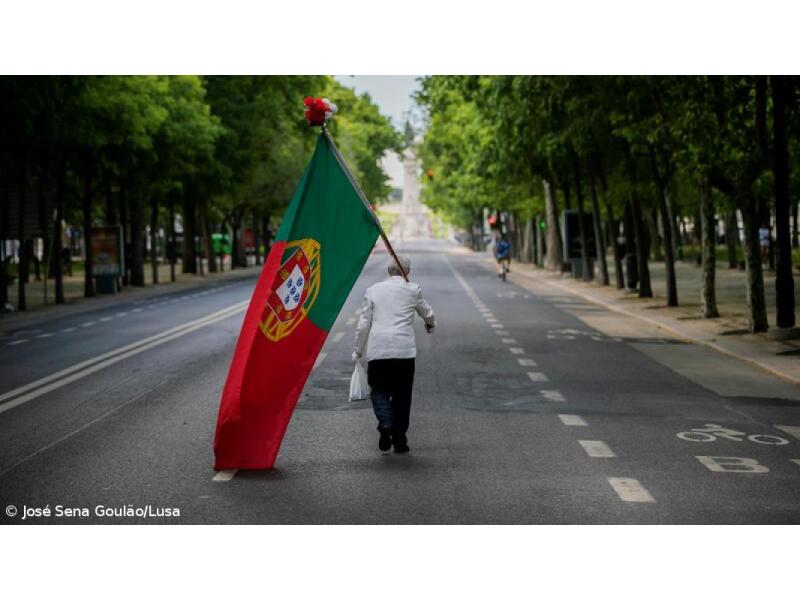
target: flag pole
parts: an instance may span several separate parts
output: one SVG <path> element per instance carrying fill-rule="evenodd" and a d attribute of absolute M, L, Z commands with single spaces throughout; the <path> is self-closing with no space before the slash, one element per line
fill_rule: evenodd
<path fill-rule="evenodd" d="M 408 276 L 405 270 L 393 248 L 381 224 L 379 219 L 362 190 L 351 173 L 343 157 L 340 153 L 335 143 L 329 133 L 327 128 L 324 124 L 321 131 L 330 144 L 336 159 L 342 169 L 368 212 L 372 218 L 387 249 L 397 265 L 405 281 L 408 282 Z"/>

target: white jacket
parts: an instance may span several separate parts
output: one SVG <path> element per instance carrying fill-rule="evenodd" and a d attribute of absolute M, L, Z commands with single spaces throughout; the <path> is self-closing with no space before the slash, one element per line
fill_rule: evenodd
<path fill-rule="evenodd" d="M 393 276 L 368 288 L 363 301 L 355 335 L 355 354 L 363 358 L 366 349 L 366 361 L 378 359 L 397 358 L 412 358 L 416 356 L 415 334 L 413 328 L 414 314 L 419 314 L 428 325 L 435 326 L 434 312 L 423 296 L 419 284 L 412 282 L 407 282 L 400 276 Z"/>

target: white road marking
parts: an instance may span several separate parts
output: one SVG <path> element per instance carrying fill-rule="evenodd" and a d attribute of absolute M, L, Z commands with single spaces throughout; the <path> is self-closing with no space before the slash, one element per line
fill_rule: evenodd
<path fill-rule="evenodd" d="M 226 482 L 232 480 L 236 474 L 239 469 L 231 469 L 229 470 L 221 470 L 216 473 L 212 480 L 218 482 Z"/>
<path fill-rule="evenodd" d="M 796 439 L 800 439 L 800 426 L 776 425 L 774 425 L 775 428 L 780 430 L 796 438 Z"/>
<path fill-rule="evenodd" d="M 588 426 L 588 424 L 581 416 L 572 414 L 557 414 L 562 423 L 567 426 Z"/>
<path fill-rule="evenodd" d="M 515 344 L 518 342 L 513 338 L 502 338 L 502 342 L 505 344 Z"/>
<path fill-rule="evenodd" d="M 519 347 L 511 347 L 509 349 L 512 354 L 524 354 L 524 349 Z"/>
<path fill-rule="evenodd" d="M 55 334 L 51 333 L 44 333 L 36 336 L 35 337 L 39 339 L 44 338 L 52 337 Z"/>
<path fill-rule="evenodd" d="M 498 322 L 498 321 L 495 317 L 486 315 L 485 317 L 488 322 Z"/>
<path fill-rule="evenodd" d="M 605 442 L 597 440 L 578 440 L 578 442 L 586 452 L 589 457 L 600 458 L 612 458 L 617 456 L 615 454 Z"/>
<path fill-rule="evenodd" d="M 755 459 L 739 457 L 701 456 L 696 456 L 697 459 L 712 472 L 727 472 L 750 473 L 765 473 L 769 472 L 769 468 L 759 463 Z"/>
<path fill-rule="evenodd" d="M 355 324 L 356 320 L 356 318 L 355 317 L 351 317 L 347 320 L 346 324 L 347 326 L 351 326 Z"/>
<path fill-rule="evenodd" d="M 503 325 L 502 324 L 498 324 L 494 323 L 490 325 L 493 328 L 498 329 L 502 329 L 503 327 Z"/>
<path fill-rule="evenodd" d="M 655 503 L 655 500 L 645 487 L 636 479 L 629 478 L 607 477 L 608 481 L 621 500 L 628 502 Z"/>
<path fill-rule="evenodd" d="M 544 373 L 540 372 L 528 372 L 527 374 L 532 382 L 544 382 L 549 381 L 547 377 Z"/>
<path fill-rule="evenodd" d="M 547 334 L 549 335 L 545 336 L 548 338 L 546 339 L 556 339 L 556 336 L 552 335 Z"/>
<path fill-rule="evenodd" d="M 789 459 L 796 464 L 800 465 L 800 459 Z"/>
<path fill-rule="evenodd" d="M 7 344 L 10 346 L 12 346 L 22 344 L 28 342 L 28 340 L 26 339 L 19 339 L 21 340 L 16 340 Z"/>
<path fill-rule="evenodd" d="M 140 308 L 135 308 L 137 309 L 134 309 L 130 312 L 137 313 L 135 312 L 140 312 L 143 310 Z"/>
<path fill-rule="evenodd" d="M 74 327 L 69 327 L 67 328 L 63 329 L 62 328 L 61 333 L 67 333 L 75 331 L 77 329 Z"/>
<path fill-rule="evenodd" d="M 495 333 L 499 335 L 508 335 L 508 331 L 504 329 L 497 329 L 499 330 L 495 330 Z"/>
<path fill-rule="evenodd" d="M 113 318 L 111 317 L 104 317 L 100 319 L 99 320 L 99 321 L 104 322 L 110 321 Z"/>
<path fill-rule="evenodd" d="M 199 319 L 185 323 L 149 337 L 91 358 L 9 391 L 0 395 L 0 413 L 4 412 L 89 375 L 123 360 L 199 329 L 230 317 L 245 310 L 250 300 L 235 304 Z"/>
<path fill-rule="evenodd" d="M 341 331 L 340 331 L 336 333 L 332 339 L 332 343 L 338 343 L 342 338 L 345 334 L 345 332 Z"/>
<path fill-rule="evenodd" d="M 557 390 L 541 390 L 541 394 L 546 400 L 554 402 L 565 402 L 566 400 L 562 394 Z"/>
<path fill-rule="evenodd" d="M 312 366 L 312 371 L 319 367 L 321 363 L 322 363 L 327 355 L 327 353 L 325 352 L 320 352 L 318 355 L 313 367 Z"/>
<path fill-rule="evenodd" d="M 535 360 L 527 358 L 520 358 L 518 359 L 517 359 L 520 366 L 533 367 L 537 366 Z"/>
<path fill-rule="evenodd" d="M 80 326 L 83 327 L 90 327 L 95 325 L 95 322 L 93 321 L 89 321 L 91 322 L 86 322 L 81 324 Z"/>

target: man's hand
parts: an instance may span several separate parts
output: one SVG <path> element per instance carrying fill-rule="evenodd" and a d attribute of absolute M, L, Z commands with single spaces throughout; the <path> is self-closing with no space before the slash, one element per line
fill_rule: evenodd
<path fill-rule="evenodd" d="M 352 360 L 354 363 L 360 361 L 362 357 L 361 356 L 361 355 L 354 351 L 352 354 Z"/>
<path fill-rule="evenodd" d="M 430 334 L 433 330 L 435 327 L 435 325 L 425 323 L 425 329 L 428 334 Z"/>

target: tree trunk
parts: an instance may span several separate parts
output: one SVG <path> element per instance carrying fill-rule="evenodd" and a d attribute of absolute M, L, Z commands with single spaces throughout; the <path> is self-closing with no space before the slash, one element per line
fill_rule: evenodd
<path fill-rule="evenodd" d="M 84 174 L 84 188 L 82 202 L 83 216 L 85 263 L 84 290 L 84 297 L 91 297 L 95 296 L 93 276 L 93 259 L 91 249 L 92 203 L 92 176 L 90 171 Z"/>
<path fill-rule="evenodd" d="M 627 158 L 630 182 L 630 201 L 633 229 L 636 245 L 637 269 L 639 284 L 639 297 L 646 298 L 653 297 L 650 279 L 648 263 L 649 246 L 646 236 L 642 209 L 636 188 L 636 178 L 635 167 L 632 156 L 629 154 Z"/>
<path fill-rule="evenodd" d="M 593 273 L 589 263 L 589 251 L 587 246 L 587 242 L 585 229 L 583 205 L 583 191 L 580 173 L 580 165 L 578 156 L 573 151 L 572 156 L 572 163 L 575 182 L 576 192 L 579 227 L 579 234 L 581 249 L 582 280 L 590 282 L 593 278 Z"/>
<path fill-rule="evenodd" d="M 589 176 L 593 223 L 597 258 L 599 263 L 600 279 L 601 285 L 609 285 L 609 280 L 608 269 L 606 259 L 606 247 L 602 233 L 601 219 L 595 184 L 594 170 L 590 161 L 589 168 Z"/>
<path fill-rule="evenodd" d="M 195 239 L 196 233 L 196 225 L 195 204 L 191 190 L 183 194 L 183 233 L 182 256 L 182 273 L 197 273 Z"/>
<path fill-rule="evenodd" d="M 792 204 L 792 247 L 797 248 L 799 239 L 798 232 L 798 202 L 796 199 Z"/>
<path fill-rule="evenodd" d="M 725 233 L 728 258 L 728 265 L 729 269 L 738 269 L 738 259 L 737 252 L 739 240 L 738 222 L 735 208 L 727 213 L 725 221 Z"/>
<path fill-rule="evenodd" d="M 560 231 L 558 223 L 558 208 L 551 184 L 546 178 L 543 182 L 545 201 L 547 228 L 547 252 L 545 265 L 548 269 L 561 270 L 562 260 L 562 248 Z"/>
<path fill-rule="evenodd" d="M 704 177 L 699 185 L 701 224 L 702 272 L 701 304 L 704 318 L 719 318 L 715 292 L 716 238 L 715 213 L 713 199 L 708 181 Z"/>
<path fill-rule="evenodd" d="M 538 267 L 542 267 L 544 263 L 544 242 L 542 233 L 542 229 L 540 225 L 544 217 L 540 212 L 536 216 L 534 227 L 535 244 L 536 252 L 535 262 Z"/>
<path fill-rule="evenodd" d="M 203 233 L 205 241 L 205 252 L 208 265 L 208 273 L 215 273 L 218 271 L 216 257 L 214 254 L 212 232 L 212 228 L 209 217 L 208 202 L 207 198 L 202 200 L 201 207 L 201 216 L 203 229 Z"/>
<path fill-rule="evenodd" d="M 744 225 L 746 273 L 747 283 L 747 300 L 749 311 L 749 330 L 753 333 L 767 331 L 768 325 L 761 258 L 757 201 L 751 194 L 741 203 L 741 209 Z"/>
<path fill-rule="evenodd" d="M 55 280 L 55 300 L 56 304 L 64 304 L 63 267 L 62 225 L 64 209 L 65 179 L 65 173 L 63 167 L 59 173 L 56 190 L 56 207 L 55 222 L 54 226 L 52 252 L 55 257 L 53 264 L 53 273 Z"/>
<path fill-rule="evenodd" d="M 141 287 L 145 286 L 144 273 L 144 209 L 140 195 L 139 190 L 134 189 L 131 194 L 130 205 L 131 217 L 130 222 L 131 238 L 131 254 L 130 258 L 131 266 L 131 285 Z"/>
<path fill-rule="evenodd" d="M 158 200 L 156 195 L 154 192 L 151 202 L 150 227 L 150 255 L 152 279 L 152 284 L 154 285 L 158 284 L 158 254 L 157 249 L 158 243 L 158 236 L 157 232 L 158 224 Z"/>
<path fill-rule="evenodd" d="M 654 182 L 656 186 L 657 206 L 663 230 L 663 248 L 665 265 L 667 306 L 673 307 L 678 306 L 678 297 L 675 268 L 674 249 L 671 221 L 667 205 L 666 188 L 666 183 L 659 169 L 654 148 L 650 147 L 649 153 Z"/>
<path fill-rule="evenodd" d="M 28 173 L 27 164 L 25 161 L 22 167 L 20 180 L 19 184 L 20 198 L 18 217 L 19 242 L 18 251 L 19 266 L 18 271 L 18 302 L 17 311 L 27 311 L 25 287 L 28 278 L 27 265 L 28 265 L 25 229 L 25 208 L 27 204 L 27 195 Z"/>
<path fill-rule="evenodd" d="M 119 180 L 119 211 L 121 231 L 122 233 L 120 242 L 123 255 L 123 260 L 122 285 L 125 286 L 129 285 L 130 281 L 129 275 L 131 258 L 130 255 L 130 235 L 128 229 L 128 219 L 127 192 L 124 181 Z"/>
<path fill-rule="evenodd" d="M 777 254 L 776 275 L 776 323 L 778 327 L 789 328 L 795 326 L 795 305 L 791 250 L 789 191 L 789 168 L 786 132 L 786 97 L 784 76 L 770 76 L 772 92 L 774 159 L 773 167 L 775 195 L 775 213 Z"/>
<path fill-rule="evenodd" d="M 175 227 L 175 205 L 174 197 L 171 197 L 169 203 L 169 242 L 168 257 L 170 265 L 170 281 L 175 282 L 176 280 L 175 265 L 177 257 L 177 247 Z"/>

